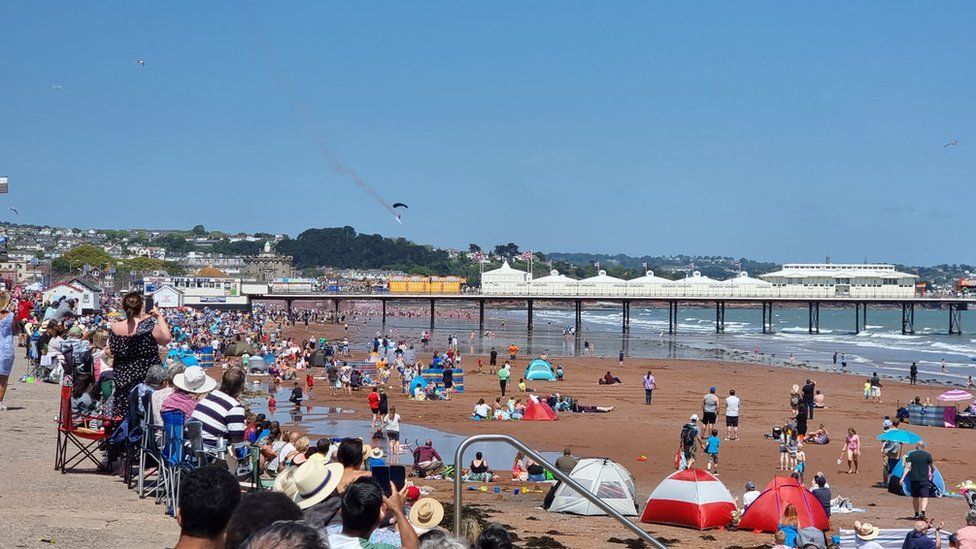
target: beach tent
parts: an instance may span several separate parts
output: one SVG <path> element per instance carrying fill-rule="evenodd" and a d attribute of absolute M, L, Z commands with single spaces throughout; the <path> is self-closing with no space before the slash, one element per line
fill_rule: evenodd
<path fill-rule="evenodd" d="M 611 460 L 603 458 L 586 458 L 580 460 L 569 475 L 572 479 L 595 494 L 600 499 L 622 515 L 629 516 L 636 516 L 635 485 L 632 477 L 627 469 Z M 606 515 L 604 511 L 595 506 L 566 484 L 560 484 L 556 490 L 549 511 L 591 516 L 596 515 Z"/>
<path fill-rule="evenodd" d="M 522 420 L 527 421 L 553 421 L 558 419 L 557 414 L 546 402 L 531 398 L 530 399 L 523 415 Z"/>
<path fill-rule="evenodd" d="M 266 373 L 269 371 L 269 365 L 262 356 L 258 355 L 249 358 L 247 369 L 249 372 Z"/>
<path fill-rule="evenodd" d="M 525 373 L 525 380 L 538 380 L 553 381 L 557 378 L 550 363 L 541 359 L 534 359 L 529 363 Z"/>
<path fill-rule="evenodd" d="M 796 507 L 801 528 L 813 526 L 821 530 L 829 530 L 829 520 L 823 507 L 813 495 L 792 478 L 778 477 L 773 480 L 744 513 L 738 525 L 738 529 L 774 533 L 778 528 L 779 522 L 787 505 L 792 504 Z"/>
<path fill-rule="evenodd" d="M 426 386 L 426 383 L 422 375 L 416 375 L 411 381 L 409 387 L 409 395 L 412 397 L 416 392 L 416 388 L 419 387 L 423 391 Z"/>
<path fill-rule="evenodd" d="M 904 461 L 902 458 L 894 467 L 889 475 L 888 486 L 888 491 L 894 494 L 906 496 L 911 496 L 910 483 L 910 479 L 906 476 L 904 482 L 901 482 L 901 476 L 904 470 Z M 934 473 L 931 480 L 940 493 L 946 494 L 946 485 L 940 471 L 933 465 Z"/>
<path fill-rule="evenodd" d="M 692 468 L 675 472 L 664 479 L 650 495 L 640 519 L 641 522 L 673 525 L 694 528 L 701 530 L 724 527 L 731 522 L 733 513 L 737 507 L 730 493 L 723 483 L 705 470 Z"/>
<path fill-rule="evenodd" d="M 325 352 L 321 349 L 317 349 L 312 353 L 310 362 L 310 366 L 315 367 L 326 367 L 326 359 Z"/>
<path fill-rule="evenodd" d="M 244 341 L 231 342 L 228 346 L 226 351 L 224 354 L 228 356 L 241 356 L 246 353 L 249 354 L 254 354 L 254 349 Z"/>

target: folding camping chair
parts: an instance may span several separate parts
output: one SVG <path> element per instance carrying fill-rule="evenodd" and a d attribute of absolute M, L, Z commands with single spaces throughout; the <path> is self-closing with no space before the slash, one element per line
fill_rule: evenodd
<path fill-rule="evenodd" d="M 175 512 L 178 507 L 179 495 L 179 488 L 181 473 L 184 467 L 184 432 L 185 420 L 182 412 L 178 410 L 162 411 L 163 427 L 163 437 L 160 455 L 162 459 L 160 470 L 163 486 L 162 494 L 157 493 L 157 501 L 164 499 L 167 506 L 167 513 L 175 517 Z"/>
<path fill-rule="evenodd" d="M 71 408 L 71 396 L 72 388 L 69 378 L 65 378 L 67 384 L 62 384 L 60 398 L 59 415 L 57 420 L 58 430 L 56 444 L 55 470 L 59 470 L 63 474 L 88 460 L 101 472 L 107 472 L 109 468 L 107 463 L 103 463 L 95 453 L 110 437 L 110 430 L 105 428 L 97 430 L 86 427 L 89 421 L 95 421 L 103 424 L 108 421 L 115 421 L 115 418 L 93 415 L 80 416 L 83 425 L 76 427 Z M 69 457 L 69 443 L 74 454 Z"/>
<path fill-rule="evenodd" d="M 158 496 L 163 487 L 161 471 L 162 467 L 162 459 L 157 439 L 158 428 L 153 421 L 152 394 L 148 393 L 143 396 L 143 404 L 144 416 L 141 423 L 141 437 L 138 452 L 139 459 L 138 468 L 137 493 L 141 499 L 152 492 Z M 152 489 L 147 489 L 147 481 L 152 484 Z M 152 468 L 156 472 L 150 472 Z"/>

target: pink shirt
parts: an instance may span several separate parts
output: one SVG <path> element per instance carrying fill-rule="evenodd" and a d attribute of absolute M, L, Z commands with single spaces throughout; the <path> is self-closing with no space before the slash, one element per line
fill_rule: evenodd
<path fill-rule="evenodd" d="M 956 533 L 959 543 L 959 549 L 976 549 L 976 526 L 967 526 L 958 530 Z"/>
<path fill-rule="evenodd" d="M 192 414 L 196 407 L 198 402 L 194 395 L 189 394 L 179 390 L 175 390 L 172 394 L 165 399 L 160 412 L 166 412 L 172 410 L 178 410 L 184 413 L 184 418 L 189 418 Z"/>
<path fill-rule="evenodd" d="M 847 438 L 847 448 L 852 451 L 859 451 L 859 436 L 855 434 L 856 435 L 849 435 Z"/>

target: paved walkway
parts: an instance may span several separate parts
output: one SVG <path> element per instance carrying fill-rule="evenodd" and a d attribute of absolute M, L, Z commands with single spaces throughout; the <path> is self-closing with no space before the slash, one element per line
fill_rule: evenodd
<path fill-rule="evenodd" d="M 157 506 L 152 498 L 141 500 L 116 477 L 92 472 L 94 468 L 78 470 L 63 475 L 53 469 L 59 386 L 44 383 L 26 384 L 17 381 L 27 370 L 27 360 L 18 358 L 5 399 L 9 410 L 0 413 L 0 543 L 0 548 L 54 547 L 173 547 L 179 534 L 175 520 L 165 515 L 163 506 Z"/>

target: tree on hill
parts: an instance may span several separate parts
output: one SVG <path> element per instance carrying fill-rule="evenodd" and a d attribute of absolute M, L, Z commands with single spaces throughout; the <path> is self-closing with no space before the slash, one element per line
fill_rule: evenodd
<path fill-rule="evenodd" d="M 507 258 L 512 258 L 520 253 L 518 245 L 514 243 L 510 242 L 504 245 L 500 244 L 495 246 L 494 251 L 495 255 Z"/>
<path fill-rule="evenodd" d="M 102 248 L 98 246 L 87 244 L 83 244 L 73 248 L 58 258 L 52 261 L 52 270 L 57 273 L 62 274 L 70 274 L 79 272 L 85 265 L 102 268 L 114 264 L 114 258 L 110 255 Z"/>
<path fill-rule="evenodd" d="M 208 233 L 203 224 L 199 224 L 190 229 L 194 236 L 207 236 Z"/>

